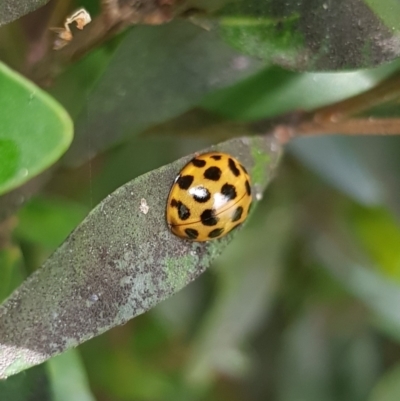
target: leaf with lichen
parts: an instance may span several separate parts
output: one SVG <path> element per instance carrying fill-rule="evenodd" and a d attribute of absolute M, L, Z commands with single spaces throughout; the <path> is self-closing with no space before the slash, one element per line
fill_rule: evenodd
<path fill-rule="evenodd" d="M 1 26 L 17 19 L 25 15 L 46 4 L 50 0 L 2 0 L 0 3 L 0 26 Z"/>
<path fill-rule="evenodd" d="M 111 194 L 98 205 L 44 264 L 42 268 L 36 272 L 0 306 L 0 377 L 6 377 L 32 366 L 81 343 L 148 310 L 163 300 L 171 296 L 200 275 L 235 237 L 236 231 L 219 240 L 202 243 L 186 241 L 172 235 L 165 221 L 165 206 L 171 184 L 179 171 L 192 156 L 188 156 L 143 175 L 124 185 Z M 259 199 L 272 177 L 281 153 L 281 148 L 275 139 L 266 137 L 241 137 L 219 144 L 214 149 L 232 154 L 244 164 L 252 177 L 255 202 Z M 142 212 L 143 199 L 149 210 Z"/>

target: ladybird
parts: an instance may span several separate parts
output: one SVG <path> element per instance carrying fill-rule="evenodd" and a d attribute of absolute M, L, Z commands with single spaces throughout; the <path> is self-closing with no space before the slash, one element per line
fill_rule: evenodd
<path fill-rule="evenodd" d="M 166 212 L 167 223 L 173 233 L 179 237 L 195 241 L 206 241 L 222 237 L 238 226 L 247 218 L 252 200 L 250 178 L 244 166 L 236 159 L 228 154 L 217 152 L 210 152 L 195 157 L 182 169 L 176 178 L 169 194 Z"/>

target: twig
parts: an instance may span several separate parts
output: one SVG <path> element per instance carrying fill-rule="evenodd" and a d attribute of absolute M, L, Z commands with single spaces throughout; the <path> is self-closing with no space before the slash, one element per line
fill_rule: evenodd
<path fill-rule="evenodd" d="M 331 135 L 393 135 L 400 135 L 400 118 L 376 118 L 370 117 L 368 118 L 350 118 L 346 120 L 338 121 L 318 121 L 306 118 L 300 119 L 298 121 L 290 123 L 279 123 L 263 132 L 268 132 L 275 136 L 280 143 L 284 144 L 297 137 Z"/>
<path fill-rule="evenodd" d="M 373 88 L 363 93 L 341 101 L 307 112 L 298 111 L 293 113 L 289 113 L 275 119 L 263 120 L 250 124 L 255 132 L 272 132 L 275 137 L 283 144 L 296 137 L 303 136 L 341 134 L 342 135 L 400 135 L 400 118 L 352 118 L 353 115 L 367 111 L 374 107 L 394 100 L 400 98 L 400 74 L 399 71 L 383 81 Z"/>
<path fill-rule="evenodd" d="M 68 64 L 79 59 L 88 52 L 120 32 L 127 27 L 136 24 L 156 25 L 165 23 L 171 21 L 176 11 L 176 4 L 180 1 L 174 0 L 118 0 L 102 0 L 102 13 L 98 16 L 86 27 L 84 31 L 76 33 L 71 43 L 59 50 L 50 52 L 39 62 L 34 66 L 28 76 L 39 85 L 48 86 L 52 83 L 53 79 L 61 73 Z"/>
<path fill-rule="evenodd" d="M 400 72 L 397 72 L 390 76 L 371 89 L 363 93 L 318 109 L 316 109 L 309 113 L 306 113 L 305 118 L 309 118 L 315 121 L 322 122 L 337 122 L 348 118 L 353 115 L 363 112 L 381 104 L 386 103 L 400 97 Z"/>
<path fill-rule="evenodd" d="M 357 119 L 356 118 L 332 123 L 321 123 L 313 121 L 309 122 L 306 121 L 301 123 L 297 128 L 296 135 L 301 136 L 331 134 L 354 135 L 400 135 L 400 118 L 377 119 L 373 118 Z"/>

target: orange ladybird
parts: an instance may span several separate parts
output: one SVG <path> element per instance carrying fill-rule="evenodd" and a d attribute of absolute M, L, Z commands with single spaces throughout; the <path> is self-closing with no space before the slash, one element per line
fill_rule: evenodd
<path fill-rule="evenodd" d="M 166 213 L 167 222 L 172 232 L 179 237 L 195 241 L 206 241 L 222 237 L 238 226 L 247 218 L 252 201 L 250 177 L 242 164 L 236 159 L 228 154 L 217 152 L 210 152 L 198 156 L 193 159 L 184 167 L 176 178 L 169 195 Z"/>

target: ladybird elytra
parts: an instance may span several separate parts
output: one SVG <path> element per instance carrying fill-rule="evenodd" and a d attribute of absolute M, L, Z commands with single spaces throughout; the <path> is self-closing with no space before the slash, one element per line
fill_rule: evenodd
<path fill-rule="evenodd" d="M 245 168 L 239 161 L 229 154 L 217 152 L 209 152 L 197 156 L 184 166 L 175 180 L 170 191 L 167 203 L 166 215 L 167 223 L 173 233 L 179 237 L 190 240 L 201 242 L 219 238 L 225 235 L 242 223 L 247 218 L 252 200 L 250 178 Z"/>

